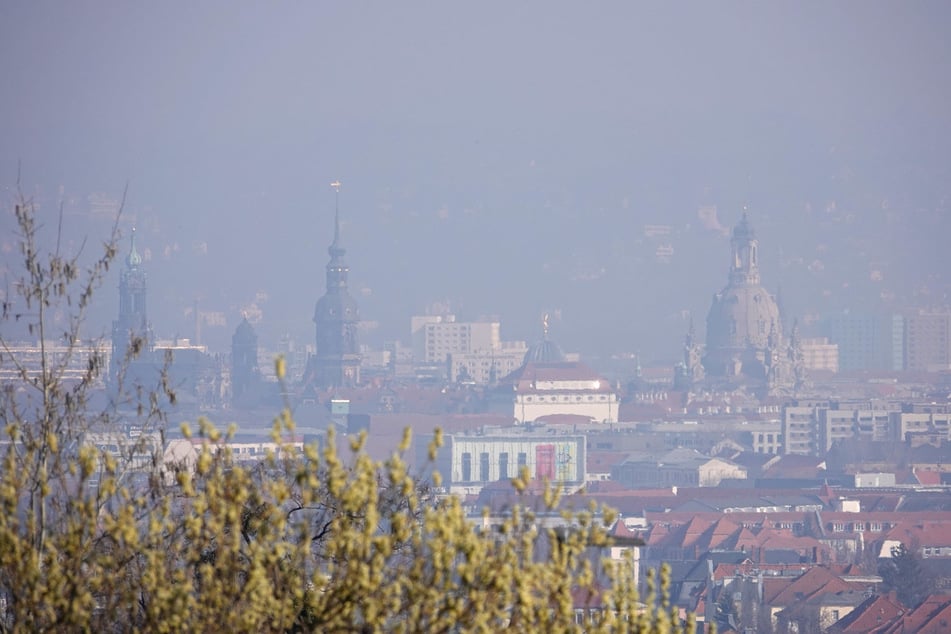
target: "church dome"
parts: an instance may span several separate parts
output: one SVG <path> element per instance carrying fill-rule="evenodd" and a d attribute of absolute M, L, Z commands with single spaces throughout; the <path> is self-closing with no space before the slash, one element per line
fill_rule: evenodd
<path fill-rule="evenodd" d="M 778 347 L 782 339 L 781 315 L 776 301 L 760 283 L 758 240 L 745 212 L 731 234 L 732 255 L 727 286 L 715 295 L 707 317 L 706 347 L 703 363 L 706 373 L 713 376 L 741 374 L 760 377 L 764 376 L 771 362 L 769 349 Z"/>
<path fill-rule="evenodd" d="M 565 361 L 565 356 L 561 348 L 549 338 L 550 316 L 545 314 L 542 321 L 543 335 L 542 340 L 531 346 L 527 352 L 523 360 L 523 366 L 529 363 L 560 363 Z"/>
<path fill-rule="evenodd" d="M 565 361 L 565 355 L 558 344 L 546 338 L 531 346 L 524 357 L 523 364 L 534 363 L 560 363 Z"/>
<path fill-rule="evenodd" d="M 730 348 L 736 349 L 750 346 L 761 349 L 766 348 L 771 331 L 778 333 L 780 326 L 780 315 L 778 307 L 774 299 L 762 286 L 757 285 L 731 286 L 726 288 L 715 296 L 707 318 L 707 349 Z"/>

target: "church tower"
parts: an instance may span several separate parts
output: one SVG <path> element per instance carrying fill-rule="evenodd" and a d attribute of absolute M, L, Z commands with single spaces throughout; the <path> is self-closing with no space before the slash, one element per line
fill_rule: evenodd
<path fill-rule="evenodd" d="M 231 374 L 232 390 L 232 396 L 234 404 L 239 404 L 246 395 L 253 390 L 259 379 L 258 362 L 257 358 L 258 352 L 258 343 L 257 336 L 246 316 L 238 326 L 232 338 L 232 370 Z"/>
<path fill-rule="evenodd" d="M 758 242 L 745 210 L 741 219 L 734 229 L 731 240 L 732 252 L 732 264 L 729 279 L 730 284 L 734 286 L 747 285 L 760 285 L 760 278 L 758 256 Z"/>
<path fill-rule="evenodd" d="M 352 386 L 360 382 L 360 357 L 357 336 L 359 317 L 357 304 L 350 294 L 348 286 L 349 268 L 345 260 L 346 251 L 342 245 L 340 233 L 339 204 L 339 182 L 334 182 L 335 193 L 334 239 L 328 250 L 330 260 L 326 267 L 326 292 L 318 301 L 315 308 L 314 320 L 316 327 L 316 353 L 313 367 L 316 386 L 323 387 Z"/>
<path fill-rule="evenodd" d="M 118 318 L 113 322 L 112 337 L 112 350 L 110 376 L 116 380 L 122 367 L 130 360 L 129 349 L 134 339 L 139 343 L 139 338 L 143 339 L 137 352 L 144 352 L 150 348 L 152 337 L 148 322 L 146 305 L 147 277 L 142 264 L 142 258 L 136 248 L 136 233 L 133 227 L 130 250 L 125 259 L 125 268 L 120 272 L 119 293 L 119 309 Z"/>

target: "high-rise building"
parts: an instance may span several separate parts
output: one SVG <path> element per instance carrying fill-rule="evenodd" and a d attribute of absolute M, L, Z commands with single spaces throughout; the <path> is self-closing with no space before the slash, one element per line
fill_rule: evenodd
<path fill-rule="evenodd" d="M 500 350 L 502 346 L 500 335 L 500 324 L 499 320 L 468 322 L 458 322 L 453 314 L 415 316 L 411 317 L 411 334 L 414 358 L 417 363 L 434 364 L 445 363 L 450 354 L 487 353 Z"/>
<path fill-rule="evenodd" d="M 951 311 L 920 310 L 904 314 L 904 337 L 905 369 L 913 371 L 935 371 L 951 369 Z"/>
<path fill-rule="evenodd" d="M 119 293 L 119 307 L 118 318 L 113 321 L 112 336 L 112 349 L 110 375 L 114 381 L 122 369 L 131 361 L 130 346 L 136 345 L 136 355 L 149 350 L 154 340 L 147 317 L 147 275 L 142 265 L 143 261 L 136 248 L 136 233 L 133 227 L 131 238 L 130 250 L 125 259 L 125 268 L 120 272 Z"/>
<path fill-rule="evenodd" d="M 820 324 L 820 331 L 830 342 L 838 346 L 838 363 L 840 371 L 867 370 L 899 371 L 904 369 L 904 321 L 902 315 L 850 312 L 825 317 Z"/>
<path fill-rule="evenodd" d="M 313 362 L 314 382 L 319 387 L 351 386 L 359 383 L 361 358 L 357 337 L 359 318 L 358 306 L 349 291 L 348 284 L 349 269 L 344 257 L 346 253 L 340 238 L 339 206 L 335 204 L 334 239 L 328 250 L 330 260 L 326 267 L 326 292 L 316 303 L 314 320 L 316 327 L 316 351 Z M 339 189 L 339 183 L 334 183 L 335 188 Z"/>
<path fill-rule="evenodd" d="M 838 347 L 835 343 L 830 343 L 827 337 L 818 337 L 814 338 L 804 338 L 801 343 L 804 365 L 807 370 L 816 371 L 814 370 L 836 373 L 839 368 L 839 358 Z"/>

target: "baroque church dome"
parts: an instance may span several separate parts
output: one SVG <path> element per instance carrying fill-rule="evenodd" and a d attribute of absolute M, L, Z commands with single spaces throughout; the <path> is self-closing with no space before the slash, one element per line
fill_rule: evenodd
<path fill-rule="evenodd" d="M 729 286 L 715 296 L 707 320 L 707 350 L 719 348 L 744 348 L 751 346 L 758 348 L 766 348 L 771 331 L 779 329 L 780 316 L 778 307 L 772 296 L 761 285 Z"/>
<path fill-rule="evenodd" d="M 558 344 L 550 339 L 549 334 L 549 316 L 546 314 L 543 319 L 543 336 L 542 340 L 535 343 L 529 348 L 523 360 L 523 366 L 529 363 L 560 363 L 565 362 L 566 358 L 564 353 Z"/>
<path fill-rule="evenodd" d="M 733 231 L 731 242 L 732 256 L 728 285 L 715 295 L 707 317 L 706 348 L 703 364 L 706 373 L 713 376 L 728 376 L 743 374 L 753 377 L 763 377 L 769 364 L 769 350 L 778 348 L 783 337 L 780 311 L 776 301 L 760 283 L 758 241 L 745 212 Z"/>

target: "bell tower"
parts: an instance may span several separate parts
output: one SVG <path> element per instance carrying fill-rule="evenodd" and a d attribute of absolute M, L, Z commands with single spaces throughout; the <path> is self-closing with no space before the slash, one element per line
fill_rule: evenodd
<path fill-rule="evenodd" d="M 130 361 L 130 347 L 135 343 L 138 352 L 148 350 L 151 344 L 152 336 L 148 322 L 146 301 L 147 297 L 147 276 L 142 264 L 143 260 L 136 247 L 136 230 L 132 228 L 130 251 L 125 259 L 125 268 L 120 272 L 119 293 L 119 309 L 118 318 L 113 321 L 112 338 L 112 353 L 110 367 L 110 377 L 116 380 L 123 365 Z"/>
<path fill-rule="evenodd" d="M 731 240 L 732 252 L 732 261 L 730 273 L 730 285 L 758 285 L 760 281 L 758 258 L 758 241 L 748 218 L 746 211 L 744 211 L 740 222 L 735 226 Z"/>
<path fill-rule="evenodd" d="M 357 334 L 359 312 L 356 302 L 349 293 L 348 282 L 349 268 L 345 260 L 346 250 L 342 247 L 339 210 L 339 180 L 331 184 L 335 191 L 334 239 L 328 250 L 330 259 L 326 267 L 326 292 L 316 303 L 314 319 L 316 330 L 316 354 L 314 360 L 315 381 L 319 387 L 351 386 L 360 383 L 360 358 Z"/>

